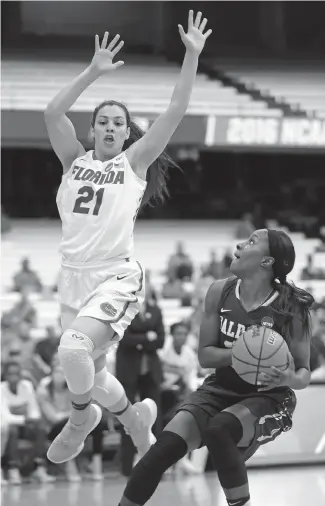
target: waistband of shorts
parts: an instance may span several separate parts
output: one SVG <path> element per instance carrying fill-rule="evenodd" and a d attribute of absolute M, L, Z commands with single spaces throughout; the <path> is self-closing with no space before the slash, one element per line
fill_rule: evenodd
<path fill-rule="evenodd" d="M 69 262 L 64 259 L 61 260 L 61 266 L 65 268 L 80 270 L 95 269 L 103 269 L 108 268 L 113 264 L 125 262 L 130 262 L 132 258 L 128 258 L 116 257 L 105 261 L 91 262 Z"/>

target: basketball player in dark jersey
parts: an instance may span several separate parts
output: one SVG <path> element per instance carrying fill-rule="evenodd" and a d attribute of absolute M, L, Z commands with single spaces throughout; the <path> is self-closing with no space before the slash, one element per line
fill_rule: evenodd
<path fill-rule="evenodd" d="M 172 421 L 167 425 L 155 444 L 133 470 L 119 506 L 143 506 L 153 494 L 164 472 L 190 451 L 205 444 L 209 450 L 220 481 L 230 506 L 246 506 L 251 505 L 245 461 L 252 456 L 259 446 L 273 440 L 283 432 L 291 429 L 296 400 L 294 390 L 307 388 L 310 378 L 310 337 L 309 308 L 313 301 L 313 296 L 286 281 L 286 276 L 293 269 L 295 261 L 295 250 L 290 238 L 282 231 L 261 229 L 254 232 L 248 240 L 238 245 L 230 268 L 235 277 L 213 283 L 207 294 L 200 333 L 199 360 L 203 368 L 215 368 L 215 373 L 209 376 L 198 390 L 190 395 L 180 407 Z M 240 378 L 232 367 L 232 345 L 250 325 L 266 325 L 273 328 L 283 336 L 288 345 L 293 358 L 290 368 L 285 371 L 274 369 L 267 375 L 261 372 L 258 386 L 252 385 Z"/>

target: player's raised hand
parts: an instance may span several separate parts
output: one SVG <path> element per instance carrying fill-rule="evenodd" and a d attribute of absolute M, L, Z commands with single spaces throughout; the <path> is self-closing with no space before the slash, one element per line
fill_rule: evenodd
<path fill-rule="evenodd" d="M 186 34 L 182 26 L 183 25 L 178 25 L 179 30 L 181 38 L 187 50 L 198 54 L 199 55 L 203 49 L 206 40 L 212 32 L 211 28 L 205 33 L 203 33 L 205 29 L 207 22 L 207 18 L 204 18 L 201 22 L 202 13 L 198 12 L 194 22 L 194 13 L 190 9 L 188 19 L 188 30 Z"/>
<path fill-rule="evenodd" d="M 116 69 L 125 63 L 122 61 L 117 61 L 116 63 L 112 63 L 114 58 L 124 45 L 124 40 L 119 42 L 120 36 L 118 33 L 107 46 L 108 40 L 109 32 L 105 32 L 101 43 L 98 35 L 95 36 L 95 53 L 92 60 L 91 65 L 92 70 L 96 72 L 101 75 L 105 73 Z"/>

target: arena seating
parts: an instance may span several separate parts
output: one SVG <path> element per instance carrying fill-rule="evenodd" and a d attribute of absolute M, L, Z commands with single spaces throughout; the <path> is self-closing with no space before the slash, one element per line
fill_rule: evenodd
<path fill-rule="evenodd" d="M 133 58 L 127 58 L 126 64 L 107 78 L 103 77 L 96 81 L 80 98 L 72 109 L 76 111 L 92 111 L 97 104 L 102 100 L 111 98 L 125 102 L 132 112 L 155 113 L 160 113 L 165 110 L 169 103 L 179 72 L 179 67 L 175 64 L 167 63 L 163 60 L 151 59 L 142 60 L 138 62 Z M 29 110 L 43 110 L 56 93 L 76 76 L 83 71 L 87 63 L 78 61 L 70 62 L 43 60 L 38 61 L 18 59 L 13 60 L 5 59 L 2 63 L 2 109 Z M 205 75 L 199 73 L 188 110 L 189 114 L 198 115 L 214 113 L 228 115 L 234 114 L 249 115 L 258 115 L 279 116 L 283 113 L 277 109 L 268 109 L 265 101 L 254 101 L 249 94 L 240 94 L 232 87 L 223 87 L 220 82 L 208 79 Z"/>
<path fill-rule="evenodd" d="M 12 277 L 18 269 L 22 257 L 29 256 L 31 263 L 31 267 L 37 271 L 46 288 L 45 293 L 41 295 L 36 294 L 31 297 L 38 314 L 37 328 L 33 332 L 33 336 L 37 338 L 43 336 L 42 328 L 48 325 L 58 325 L 59 305 L 56 295 L 49 290 L 56 282 L 60 260 L 58 250 L 60 238 L 60 222 L 29 220 L 14 221 L 13 231 L 2 241 L 1 312 L 9 310 L 19 298 L 19 294 L 7 291 L 12 284 Z M 176 242 L 182 240 L 188 252 L 197 268 L 208 261 L 209 253 L 214 248 L 220 256 L 228 249 L 234 250 L 237 241 L 234 237 L 237 221 L 202 221 L 198 222 L 186 221 L 161 221 L 151 222 L 139 220 L 135 230 L 136 255 L 146 268 L 151 271 L 151 281 L 159 293 L 164 281 L 163 272 L 166 268 L 168 258 L 174 251 Z M 307 255 L 314 252 L 318 239 L 307 239 L 300 233 L 290 233 L 295 245 L 297 254 L 296 266 L 290 278 L 300 286 L 312 289 L 316 299 L 323 299 L 325 291 L 325 281 L 299 281 L 300 273 L 305 264 Z M 191 308 L 181 306 L 179 300 L 160 300 L 161 305 L 164 315 L 166 326 L 186 317 L 191 313 Z M 324 266 L 324 253 L 315 253 L 315 266 Z"/>
<path fill-rule="evenodd" d="M 213 67 L 222 70 L 230 77 L 235 78 L 248 86 L 253 86 L 264 94 L 270 95 L 279 101 L 283 101 L 289 105 L 294 110 L 299 109 L 305 111 L 309 115 L 313 115 L 319 118 L 325 118 L 325 68 L 323 62 L 318 62 L 307 64 L 299 64 L 291 62 L 277 62 L 271 63 L 264 60 L 251 63 L 247 63 L 236 60 L 235 62 L 227 61 L 214 61 Z"/>

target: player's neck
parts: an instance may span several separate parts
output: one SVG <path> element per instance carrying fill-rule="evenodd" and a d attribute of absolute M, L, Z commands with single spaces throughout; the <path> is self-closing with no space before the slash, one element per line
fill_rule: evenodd
<path fill-rule="evenodd" d="M 103 162 L 109 161 L 113 159 L 121 153 L 109 154 L 101 153 L 96 147 L 93 152 L 93 159 L 96 160 Z"/>
<path fill-rule="evenodd" d="M 241 301 L 247 306 L 257 305 L 255 304 L 259 302 L 263 303 L 267 298 L 273 290 L 273 288 L 270 281 L 265 279 L 260 279 L 260 276 L 253 276 L 248 279 L 241 280 L 239 291 Z"/>

